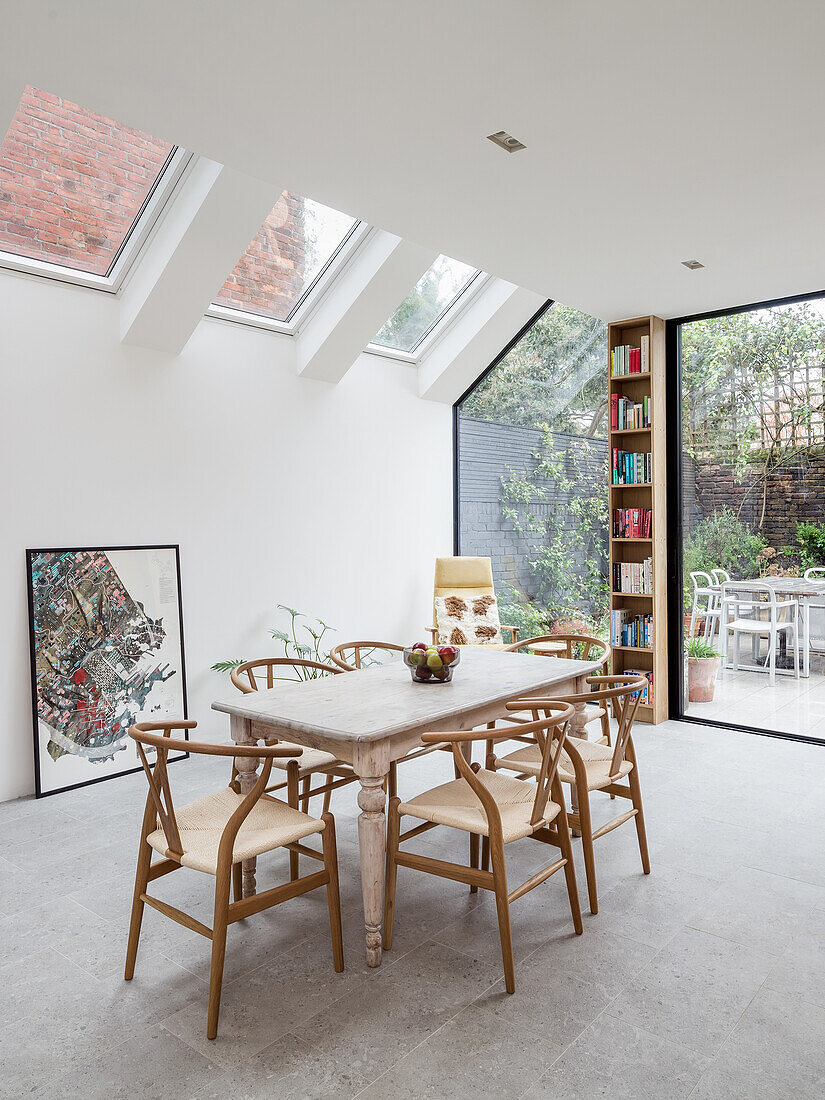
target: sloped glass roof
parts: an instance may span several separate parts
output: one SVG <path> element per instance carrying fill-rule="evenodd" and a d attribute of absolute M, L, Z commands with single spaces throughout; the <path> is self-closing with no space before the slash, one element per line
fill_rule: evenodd
<path fill-rule="evenodd" d="M 214 300 L 214 305 L 281 322 L 288 322 L 306 298 L 322 273 L 335 258 L 358 224 L 356 219 L 305 197 L 284 191 Z"/>
<path fill-rule="evenodd" d="M 444 255 L 440 255 L 372 340 L 373 344 L 397 351 L 412 354 L 443 317 L 454 305 L 478 274 L 479 270 Z"/>
<path fill-rule="evenodd" d="M 49 93 L 27 85 L 0 149 L 0 251 L 25 259 L 49 263 L 94 276 L 108 277 L 176 148 L 171 144 L 124 125 Z"/>

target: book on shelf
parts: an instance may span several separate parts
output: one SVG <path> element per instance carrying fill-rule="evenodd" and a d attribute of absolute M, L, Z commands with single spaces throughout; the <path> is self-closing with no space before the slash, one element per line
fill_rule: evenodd
<path fill-rule="evenodd" d="M 614 562 L 612 568 L 612 585 L 614 593 L 637 594 L 653 594 L 653 557 L 648 557 L 642 562 Z"/>
<path fill-rule="evenodd" d="M 610 373 L 612 377 L 621 377 L 634 374 L 649 373 L 650 369 L 649 342 L 649 336 L 641 336 L 640 347 L 635 347 L 628 345 L 620 345 L 612 349 L 610 353 Z"/>
<path fill-rule="evenodd" d="M 632 453 L 613 448 L 612 453 L 612 483 L 624 485 L 647 483 L 652 482 L 652 452 L 640 453 Z"/>
<path fill-rule="evenodd" d="M 653 616 L 649 614 L 641 614 L 625 609 L 611 610 L 611 645 L 644 649 L 653 649 Z"/>
<path fill-rule="evenodd" d="M 650 396 L 644 396 L 640 402 L 634 402 L 622 395 L 611 394 L 611 430 L 617 431 L 642 429 L 650 427 Z"/>
<path fill-rule="evenodd" d="M 654 701 L 654 675 L 652 671 L 640 669 L 631 669 L 629 668 L 624 670 L 623 675 L 631 675 L 645 678 L 647 682 L 647 686 L 639 693 L 639 702 L 641 705 L 652 706 Z"/>
<path fill-rule="evenodd" d="M 647 539 L 651 537 L 652 529 L 652 510 L 648 508 L 614 508 L 613 513 L 613 537 L 627 539 Z"/>

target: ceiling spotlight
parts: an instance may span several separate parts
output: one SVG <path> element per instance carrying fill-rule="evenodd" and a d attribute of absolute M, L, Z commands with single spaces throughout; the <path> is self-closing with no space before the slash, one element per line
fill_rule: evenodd
<path fill-rule="evenodd" d="M 504 131 L 500 131 L 493 134 L 488 135 L 488 139 L 506 151 L 512 153 L 526 148 L 526 146 L 516 138 Z"/>
<path fill-rule="evenodd" d="M 705 265 L 699 261 L 695 259 L 692 260 L 682 261 L 681 264 L 690 270 L 694 270 L 703 269 Z"/>

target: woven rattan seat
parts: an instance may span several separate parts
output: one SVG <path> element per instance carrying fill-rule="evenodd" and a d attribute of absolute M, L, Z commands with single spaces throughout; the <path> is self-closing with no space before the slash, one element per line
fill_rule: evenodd
<path fill-rule="evenodd" d="M 610 783 L 610 766 L 614 750 L 610 746 L 595 742 L 590 742 L 578 739 L 576 743 L 576 748 L 585 766 L 588 791 L 598 790 Z M 541 751 L 537 745 L 529 745 L 503 757 L 496 757 L 496 767 L 537 775 L 541 765 Z M 568 754 L 563 751 L 560 759 L 558 774 L 562 781 L 571 784 L 575 783 L 575 776 L 573 764 Z M 622 778 L 629 774 L 634 765 L 626 759 L 621 762 L 616 778 Z"/>
<path fill-rule="evenodd" d="M 175 809 L 175 813 L 183 851 L 180 861 L 181 865 L 213 875 L 217 873 L 218 849 L 222 833 L 230 818 L 244 798 L 229 787 Z M 238 831 L 233 848 L 233 862 L 245 860 L 324 830 L 324 822 L 309 816 L 276 799 L 264 795 L 253 807 Z M 157 829 L 146 837 L 150 846 L 161 855 L 166 855 L 170 847 L 163 829 Z"/>
<path fill-rule="evenodd" d="M 488 822 L 480 801 L 465 779 L 459 778 L 418 795 L 409 802 L 402 802 L 398 808 L 399 813 L 484 836 L 489 836 Z M 536 785 L 481 769 L 476 776 L 494 797 L 501 816 L 503 839 L 505 844 L 531 835 L 539 825 L 530 821 L 536 794 Z M 559 806 L 548 800 L 543 817 L 544 824 L 552 822 L 559 813 Z"/>
<path fill-rule="evenodd" d="M 278 744 L 286 748 L 302 748 L 301 756 L 295 758 L 298 765 L 298 777 L 303 778 L 315 771 L 325 770 L 336 766 L 340 768 L 344 767 L 343 763 L 337 759 L 334 755 L 323 750 L 294 745 L 293 743 L 279 741 Z M 286 771 L 290 761 L 286 759 L 280 759 L 273 762 L 273 767 Z"/>
<path fill-rule="evenodd" d="M 588 704 L 584 706 L 585 713 L 584 724 L 588 724 L 603 717 L 607 713 L 606 708 L 592 704 Z M 528 710 L 520 710 L 508 716 L 507 720 L 515 722 L 528 722 L 533 721 L 534 717 L 533 712 Z"/>

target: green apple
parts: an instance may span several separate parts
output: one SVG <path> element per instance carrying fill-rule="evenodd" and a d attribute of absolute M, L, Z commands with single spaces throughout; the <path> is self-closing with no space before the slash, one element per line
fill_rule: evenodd
<path fill-rule="evenodd" d="M 444 663 L 437 651 L 432 652 L 434 653 L 428 654 L 426 663 L 428 668 L 433 671 L 441 669 Z"/>
<path fill-rule="evenodd" d="M 426 659 L 426 652 L 419 649 L 415 649 L 408 655 L 408 663 L 413 666 L 417 667 L 423 665 Z"/>

